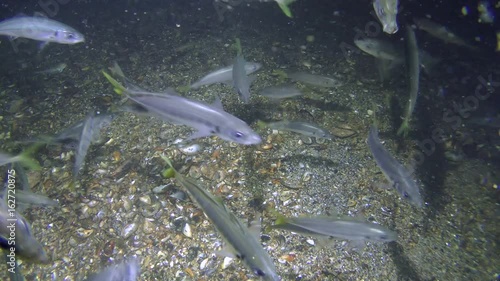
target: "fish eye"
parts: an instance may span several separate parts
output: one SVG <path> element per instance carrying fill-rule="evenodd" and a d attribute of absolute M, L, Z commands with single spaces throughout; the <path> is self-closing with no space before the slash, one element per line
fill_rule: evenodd
<path fill-rule="evenodd" d="M 243 137 L 243 133 L 242 133 L 238 131 L 236 133 L 235 131 L 234 137 L 238 139 L 242 137 Z"/>
<path fill-rule="evenodd" d="M 254 269 L 254 274 L 258 276 L 265 276 L 266 274 L 261 270 L 257 268 L 258 269 Z"/>
<path fill-rule="evenodd" d="M 72 33 L 69 33 L 67 36 L 68 39 L 74 39 L 75 37 L 76 36 Z"/>

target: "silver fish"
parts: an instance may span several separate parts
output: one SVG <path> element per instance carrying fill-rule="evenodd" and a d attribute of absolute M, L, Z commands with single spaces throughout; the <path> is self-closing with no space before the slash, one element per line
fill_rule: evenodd
<path fill-rule="evenodd" d="M 397 237 L 396 233 L 384 227 L 377 224 L 360 221 L 353 219 L 340 219 L 333 217 L 320 216 L 318 217 L 295 217 L 291 218 L 279 217 L 272 227 L 310 235 L 319 235 L 338 238 L 342 239 L 385 242 L 395 241 Z"/>
<path fill-rule="evenodd" d="M 174 170 L 177 182 L 186 189 L 191 196 L 198 204 L 215 226 L 218 231 L 232 247 L 236 252 L 234 255 L 245 262 L 250 270 L 256 275 L 266 280 L 271 280 L 275 281 L 280 280 L 276 272 L 275 266 L 268 254 L 261 245 L 258 231 L 253 232 L 245 225 L 231 212 L 226 208 L 222 202 L 218 200 L 212 195 L 194 179 L 182 176 Z M 162 157 L 173 170 L 173 167 L 169 159 L 162 155 Z M 254 230 L 260 230 L 260 223 L 253 225 Z"/>
<path fill-rule="evenodd" d="M 109 267 L 98 273 L 94 274 L 84 281 L 136 281 L 140 274 L 140 266 L 136 258 L 131 259 L 131 260 L 115 265 Z"/>
<path fill-rule="evenodd" d="M 10 191 L 4 190 L 3 194 L 0 198 L 0 247 L 1 247 L 10 251 L 10 247 L 15 247 L 15 255 L 20 257 L 25 260 L 37 263 L 48 263 L 49 259 L 43 247 L 34 237 L 30 226 L 23 216 L 8 206 L 11 202 L 11 196 L 15 196 L 15 194 L 11 194 Z M 15 233 L 14 240 L 11 239 L 11 232 L 14 228 Z"/>
<path fill-rule="evenodd" d="M 280 121 L 278 122 L 273 122 L 265 124 L 270 128 L 278 130 L 289 131 L 301 134 L 307 136 L 326 139 L 331 140 L 333 137 L 329 131 L 314 124 L 306 122 L 296 121 Z"/>
<path fill-rule="evenodd" d="M 46 196 L 39 194 L 33 193 L 33 192 L 20 189 L 16 189 L 16 199 L 17 203 L 28 205 L 43 206 L 50 207 L 59 205 L 58 204 L 58 202 L 51 199 Z"/>
<path fill-rule="evenodd" d="M 408 25 L 406 28 L 406 46 L 405 50 L 407 65 L 408 76 L 409 92 L 409 98 L 407 110 L 402 124 L 398 131 L 398 135 L 399 134 L 407 135 L 409 128 L 409 124 L 411 117 L 416 105 L 419 89 L 420 65 L 419 59 L 418 48 L 415 34 L 412 27 Z"/>
<path fill-rule="evenodd" d="M 146 108 L 148 111 L 161 118 L 172 123 L 185 125 L 198 130 L 188 138 L 195 139 L 212 135 L 216 135 L 225 140 L 247 145 L 257 144 L 261 142 L 260 136 L 256 133 L 243 121 L 223 110 L 222 105 L 218 98 L 211 106 L 202 102 L 189 99 L 179 96 L 174 93 L 162 93 L 164 94 L 131 91 L 126 92 L 130 99 Z"/>
<path fill-rule="evenodd" d="M 35 170 L 40 168 L 40 167 L 36 160 L 30 159 L 28 155 L 29 153 L 25 152 L 18 155 L 14 156 L 11 155 L 6 153 L 0 152 L 0 166 L 2 166 L 11 163 L 20 163 L 30 168 Z"/>
<path fill-rule="evenodd" d="M 260 93 L 260 95 L 267 97 L 274 100 L 282 99 L 287 98 L 294 97 L 302 95 L 302 93 L 295 87 L 291 85 L 282 85 L 278 86 L 273 86 L 264 88 Z"/>
<path fill-rule="evenodd" d="M 383 30 L 385 33 L 392 34 L 396 33 L 398 31 L 398 27 L 397 23 L 396 18 L 398 11 L 398 0 L 373 0 L 373 6 L 376 14 L 383 27 Z"/>
<path fill-rule="evenodd" d="M 198 88 L 204 85 L 208 85 L 216 83 L 226 83 L 231 84 L 233 77 L 233 65 L 226 67 L 222 68 L 210 73 L 205 76 L 198 81 L 189 86 L 194 89 Z M 245 72 L 248 75 L 260 69 L 262 65 L 259 63 L 251 62 L 247 62 L 244 64 Z"/>
<path fill-rule="evenodd" d="M 240 54 L 238 54 L 235 60 L 232 73 L 233 85 L 240 97 L 244 103 L 248 103 L 250 99 L 250 88 L 251 80 L 247 75 L 245 69 L 245 62 L 244 57 Z"/>
<path fill-rule="evenodd" d="M 416 25 L 419 29 L 423 30 L 432 36 L 445 42 L 446 43 L 453 44 L 465 47 L 471 49 L 476 49 L 476 47 L 469 44 L 455 34 L 450 31 L 446 27 L 431 20 L 426 18 L 414 18 L 413 20 Z"/>
<path fill-rule="evenodd" d="M 413 179 L 410 171 L 397 161 L 382 145 L 378 137 L 378 132 L 376 126 L 371 126 L 367 142 L 371 152 L 377 164 L 393 187 L 399 192 L 402 198 L 408 200 L 417 207 L 422 207 L 424 203 L 417 184 Z"/>
<path fill-rule="evenodd" d="M 73 170 L 73 178 L 76 179 L 82 166 L 89 147 L 94 142 L 100 137 L 100 132 L 103 127 L 109 125 L 110 119 L 111 117 L 108 115 L 100 115 L 96 116 L 93 112 L 89 114 L 85 120 L 84 120 L 82 128 L 81 128 L 78 140 L 78 146 L 75 153 L 75 162 Z"/>
<path fill-rule="evenodd" d="M 35 72 L 35 73 L 40 74 L 51 74 L 62 73 L 67 66 L 67 64 L 65 63 L 61 63 L 56 65 L 55 66 L 48 69 Z"/>
<path fill-rule="evenodd" d="M 403 47 L 396 44 L 390 41 L 374 38 L 366 38 L 364 39 L 355 40 L 354 42 L 357 47 L 366 53 L 378 59 L 383 60 L 387 60 L 391 62 L 393 67 L 401 64 L 405 62 L 405 52 Z M 429 74 L 432 70 L 441 60 L 441 59 L 433 57 L 428 53 L 422 49 L 418 49 L 419 62 L 424 71 Z"/>
<path fill-rule="evenodd" d="M 336 79 L 329 77 L 318 75 L 311 74 L 303 72 L 287 72 L 287 77 L 292 80 L 305 83 L 316 86 L 329 88 L 332 87 L 336 87 L 340 86 L 340 82 Z"/>
<path fill-rule="evenodd" d="M 7 164 L 16 162 L 21 160 L 21 156 L 20 155 L 16 156 L 12 156 L 12 155 L 6 153 L 0 152 L 0 166 L 2 166 Z"/>
<path fill-rule="evenodd" d="M 355 45 L 360 49 L 366 53 L 377 58 L 381 59 L 394 61 L 402 63 L 404 62 L 404 53 L 402 48 L 397 48 L 396 45 L 389 41 L 375 38 L 365 38 L 363 39 L 358 39 L 354 41 Z"/>
<path fill-rule="evenodd" d="M 16 17 L 0 22 L 0 35 L 7 35 L 16 38 L 20 37 L 46 42 L 52 42 L 64 44 L 74 44 L 84 42 L 84 37 L 81 33 L 70 27 L 62 23 L 45 17 L 37 16 L 33 17 L 23 16 L 21 17 Z"/>

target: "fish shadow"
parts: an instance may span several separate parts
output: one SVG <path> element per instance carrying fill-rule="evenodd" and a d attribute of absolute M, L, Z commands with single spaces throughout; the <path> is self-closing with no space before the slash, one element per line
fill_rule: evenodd
<path fill-rule="evenodd" d="M 407 280 L 412 281 L 418 281 L 423 280 L 415 269 L 411 261 L 404 252 L 403 247 L 399 243 L 395 242 L 389 242 L 388 245 L 388 252 L 392 259 L 395 265 L 396 269 L 397 276 L 397 280 L 403 281 Z"/>

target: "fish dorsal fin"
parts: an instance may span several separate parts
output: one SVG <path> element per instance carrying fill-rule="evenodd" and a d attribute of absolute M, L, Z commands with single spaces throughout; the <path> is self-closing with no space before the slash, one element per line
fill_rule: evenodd
<path fill-rule="evenodd" d="M 219 97 L 220 96 L 216 96 L 215 99 L 211 105 L 216 108 L 219 109 L 223 110 L 223 106 Z"/>

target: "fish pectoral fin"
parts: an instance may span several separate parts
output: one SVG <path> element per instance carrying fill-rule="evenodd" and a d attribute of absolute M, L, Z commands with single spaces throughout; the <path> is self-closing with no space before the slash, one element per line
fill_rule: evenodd
<path fill-rule="evenodd" d="M 194 139 L 206 137 L 212 135 L 212 132 L 206 130 L 202 130 L 200 129 L 192 134 L 187 140 L 194 140 Z"/>
<path fill-rule="evenodd" d="M 39 53 L 40 52 L 46 48 L 48 46 L 49 42 L 45 41 L 41 42 L 38 46 L 39 51 L 38 49 Z"/>
<path fill-rule="evenodd" d="M 250 234 L 258 241 L 260 241 L 261 223 L 261 220 L 260 215 L 257 215 L 255 219 L 254 220 L 250 222 L 249 231 Z"/>
<path fill-rule="evenodd" d="M 233 258 L 234 259 L 238 257 L 236 250 L 228 243 L 226 241 L 225 244 L 223 248 L 219 251 L 217 251 L 214 253 L 218 256 Z"/>
<path fill-rule="evenodd" d="M 219 96 L 217 94 L 212 104 L 211 105 L 216 108 L 223 110 L 223 106 Z"/>
<path fill-rule="evenodd" d="M 381 182 L 377 182 L 373 183 L 373 186 L 377 187 L 375 188 L 384 189 L 388 189 L 386 190 L 392 189 L 392 185 L 388 183 L 384 182 L 385 183 Z"/>
<path fill-rule="evenodd" d="M 349 249 L 358 252 L 362 252 L 366 246 L 366 244 L 364 240 L 351 240 L 350 242 L 349 240 L 348 247 Z"/>

